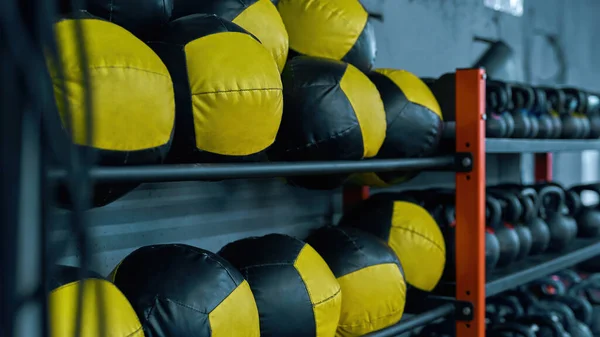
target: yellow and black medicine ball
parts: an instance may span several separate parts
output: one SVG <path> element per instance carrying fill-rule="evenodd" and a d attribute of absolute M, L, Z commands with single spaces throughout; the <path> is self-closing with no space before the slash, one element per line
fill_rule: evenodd
<path fill-rule="evenodd" d="M 176 125 L 170 161 L 182 163 L 253 161 L 263 159 L 265 150 L 274 142 L 280 124 L 283 107 L 282 83 L 276 63 L 267 49 L 253 36 L 237 25 L 214 15 L 197 14 L 180 18 L 171 22 L 157 39 L 149 44 L 163 60 L 171 73 L 174 82 L 176 103 Z"/>
<path fill-rule="evenodd" d="M 439 145 L 443 129 L 443 121 L 440 107 L 435 97 L 429 88 L 423 81 L 413 74 L 404 70 L 386 69 L 377 69 L 369 74 L 370 79 L 380 92 L 386 112 L 387 127 L 386 138 L 376 158 L 381 159 L 408 158 L 422 157 L 434 154 Z M 415 176 L 417 172 L 382 172 L 356 175 L 354 181 L 367 185 L 381 187 L 403 182 Z"/>
<path fill-rule="evenodd" d="M 372 235 L 354 228 L 347 228 L 330 226 L 319 229 L 312 233 L 306 240 L 325 260 L 335 275 L 342 289 L 342 307 L 340 320 L 336 336 L 343 337 L 362 336 L 371 332 L 379 330 L 397 323 L 404 313 L 406 294 L 406 285 L 402 265 L 392 250 L 380 239 Z"/>
<path fill-rule="evenodd" d="M 49 279 L 49 285 L 51 289 L 48 300 L 50 336 L 55 337 L 77 336 L 86 337 L 144 337 L 142 326 L 134 310 L 126 298 L 115 285 L 95 273 L 87 272 L 83 282 L 79 277 L 79 268 L 64 266 L 55 266 L 53 275 Z M 78 312 L 81 312 L 81 334 L 75 334 Z M 83 285 L 83 298 L 82 307 L 78 309 L 77 304 L 79 290 Z"/>
<path fill-rule="evenodd" d="M 367 72 L 373 67 L 376 55 L 376 43 L 374 30 L 369 21 L 369 15 L 358 0 L 280 0 L 277 6 L 289 35 L 290 53 L 293 57 L 296 54 L 329 58 L 336 60 L 341 60 L 352 64 L 362 71 Z"/>
<path fill-rule="evenodd" d="M 337 328 L 342 302 L 342 296 L 339 283 L 325 262 L 311 246 L 293 237 L 277 234 L 272 234 L 266 236 L 249 238 L 230 243 L 221 249 L 220 254 L 240 270 L 249 284 L 255 296 L 260 316 L 260 337 L 334 337 Z"/>
<path fill-rule="evenodd" d="M 172 19 L 176 19 L 185 16 L 193 14 L 214 14 L 238 25 L 257 37 L 268 50 L 276 61 L 279 71 L 283 70 L 288 54 L 289 41 L 287 32 L 282 20 L 274 4 L 269 0 L 173 0 L 174 4 Z"/>
<path fill-rule="evenodd" d="M 431 291 L 438 283 L 443 274 L 446 258 L 446 249 L 443 235 L 435 220 L 426 209 L 414 203 L 402 200 L 392 193 L 381 193 L 370 197 L 345 214 L 344 214 L 338 225 L 354 227 L 371 233 L 384 240 L 394 251 L 401 262 L 405 272 L 407 283 L 411 286 L 424 291 Z"/>
<path fill-rule="evenodd" d="M 78 147 L 87 147 L 95 152 L 96 165 L 119 166 L 158 164 L 163 162 L 170 148 L 174 126 L 175 108 L 173 85 L 169 71 L 157 55 L 145 44 L 128 31 L 112 23 L 92 16 L 83 11 L 73 14 L 74 19 L 64 19 L 53 25 L 58 47 L 58 59 L 48 55 L 47 62 L 57 107 L 57 115 L 51 115 L 65 142 L 71 141 Z M 103 184 L 95 187 L 93 202 L 96 206 L 104 205 L 120 197 L 136 185 Z M 89 93 L 91 97 L 92 139 L 88 145 L 86 97 L 84 67 L 89 75 Z M 87 63 L 83 65 L 79 56 L 75 31 L 76 20 L 80 20 L 84 36 Z M 68 204 L 70 197 L 63 190 L 61 199 Z M 57 158 L 67 149 L 55 149 Z M 70 138 L 68 133 L 70 125 Z"/>
<path fill-rule="evenodd" d="M 288 62 L 282 75 L 285 105 L 282 122 L 275 143 L 269 151 L 269 158 L 278 161 L 306 161 L 357 160 L 376 156 L 384 140 L 386 132 L 386 117 L 382 100 L 374 84 L 354 66 L 343 62 L 323 58 L 300 56 L 292 59 Z M 344 181 L 331 176 L 321 179 L 311 178 L 294 178 L 293 182 L 298 185 L 311 188 L 335 188 Z"/>
<path fill-rule="evenodd" d="M 82 2 L 85 10 L 91 14 L 102 18 L 118 25 L 130 31 L 140 38 L 148 38 L 152 36 L 153 32 L 169 22 L 173 9 L 173 0 L 148 0 L 144 1 L 134 0 L 87 0 Z M 63 14 L 67 14 L 74 10 L 72 0 L 60 0 L 60 10 Z"/>
<path fill-rule="evenodd" d="M 110 277 L 129 300 L 142 321 L 142 325 L 147 336 L 158 337 L 259 337 L 259 320 L 255 300 L 248 284 L 237 270 L 221 257 L 202 249 L 182 244 L 167 244 L 142 247 L 129 254 L 113 271 Z"/>

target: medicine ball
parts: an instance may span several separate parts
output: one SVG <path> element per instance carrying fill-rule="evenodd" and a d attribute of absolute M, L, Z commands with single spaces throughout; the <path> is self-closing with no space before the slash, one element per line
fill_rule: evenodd
<path fill-rule="evenodd" d="M 137 36 L 145 39 L 151 37 L 153 32 L 169 22 L 171 17 L 173 6 L 173 0 L 148 0 L 144 1 L 134 0 L 87 0 L 82 2 L 84 7 L 78 9 L 83 9 L 91 14 L 102 18 L 118 25 L 128 30 Z M 72 5 L 72 0 L 59 0 L 59 11 L 66 15 L 76 9 Z"/>
<path fill-rule="evenodd" d="M 103 336 L 126 337 L 143 337 L 144 333 L 139 319 L 131 305 L 115 285 L 94 273 L 88 272 L 83 282 L 79 278 L 79 268 L 64 266 L 56 266 L 53 270 L 53 275 L 48 279 L 51 290 L 48 297 L 49 313 L 50 336 L 56 337 L 75 336 L 78 313 L 81 312 L 81 334 L 76 335 L 83 337 L 99 337 Z M 76 305 L 79 294 L 79 288 L 84 285 L 82 307 L 78 309 Z"/>
<path fill-rule="evenodd" d="M 443 121 L 440 107 L 435 97 L 427 85 L 412 73 L 403 70 L 385 69 L 377 69 L 368 75 L 379 91 L 385 108 L 387 125 L 386 138 L 376 158 L 381 159 L 411 158 L 428 156 L 435 153 L 439 144 L 443 128 Z M 383 187 L 403 182 L 415 176 L 418 172 L 383 172 L 381 173 L 370 173 L 358 175 L 358 181 L 365 185 Z"/>
<path fill-rule="evenodd" d="M 339 284 L 325 262 L 311 246 L 290 236 L 278 234 L 273 234 L 260 237 L 247 238 L 227 244 L 219 253 L 239 269 L 246 279 L 255 295 L 259 313 L 261 337 L 311 337 L 334 337 L 339 320 L 342 296 Z"/>
<path fill-rule="evenodd" d="M 376 54 L 376 43 L 374 30 L 369 21 L 368 13 L 358 0 L 280 0 L 277 6 L 289 35 L 290 55 L 293 56 L 299 54 L 311 56 L 322 57 L 343 61 L 352 64 L 363 72 L 369 71 L 374 65 Z"/>
<path fill-rule="evenodd" d="M 353 66 L 343 62 L 321 58 L 301 56 L 293 59 L 288 62 L 282 74 L 285 105 L 282 122 L 275 143 L 269 151 L 269 158 L 278 161 L 311 161 L 356 160 L 373 157 L 377 154 L 385 138 L 386 126 L 384 107 L 376 87 L 366 76 Z M 295 178 L 291 180 L 294 184 L 310 188 L 325 189 L 339 187 L 346 176 L 328 177 L 320 179 L 315 177 L 305 178 Z"/>
<path fill-rule="evenodd" d="M 141 319 L 145 334 L 150 337 L 259 337 L 259 323 L 256 303 L 248 284 L 239 272 L 224 259 L 206 250 L 182 244 L 166 244 L 141 247 L 123 259 L 111 274 L 111 278 L 132 304 Z"/>
<path fill-rule="evenodd" d="M 274 4 L 269 0 L 174 0 L 174 6 L 172 19 L 176 19 L 185 16 L 193 14 L 214 14 L 226 20 L 231 21 L 257 37 L 268 50 L 276 61 L 279 71 L 283 70 L 288 54 L 289 41 L 287 32 L 282 20 Z"/>
<path fill-rule="evenodd" d="M 169 161 L 180 163 L 257 161 L 263 158 L 262 152 L 274 142 L 280 122 L 283 106 L 281 78 L 276 64 L 269 52 L 256 38 L 237 25 L 213 15 L 196 14 L 184 17 L 171 22 L 157 39 L 149 44 L 163 60 L 171 73 L 175 88 L 176 110 L 176 129 Z"/>
<path fill-rule="evenodd" d="M 342 289 L 342 310 L 337 335 L 342 337 L 361 336 L 397 323 L 403 315 L 405 302 L 406 288 L 403 269 L 400 262 L 391 249 L 382 241 L 372 235 L 354 228 L 334 227 L 324 227 L 313 232 L 306 240 L 324 258 L 336 277 Z"/>
<path fill-rule="evenodd" d="M 387 242 L 397 255 L 404 269 L 408 284 L 421 290 L 432 291 L 441 278 L 444 270 L 446 255 L 446 249 L 443 235 L 434 218 L 423 208 L 415 203 L 399 200 L 392 193 L 381 193 L 370 197 L 342 216 L 339 225 L 355 227 L 373 234 Z"/>
<path fill-rule="evenodd" d="M 93 150 L 96 165 L 115 166 L 130 166 L 162 163 L 170 148 L 175 116 L 174 94 L 171 77 L 166 67 L 160 59 L 150 48 L 128 31 L 110 22 L 96 18 L 84 12 L 77 12 L 72 18 L 59 21 L 54 26 L 58 48 L 58 59 L 48 56 L 47 63 L 58 111 L 46 117 L 56 122 L 56 134 L 52 142 L 63 140 L 62 148 L 54 148 L 56 158 L 64 157 L 71 140 L 79 148 L 87 148 Z M 115 200 L 136 186 L 129 184 L 99 184 L 94 189 L 93 202 L 94 206 L 101 206 Z M 86 102 L 84 67 L 89 75 L 89 90 L 93 131 L 91 145 L 87 145 Z M 85 48 L 87 63 L 83 64 L 78 54 L 75 26 L 79 19 L 84 32 Z M 69 205 L 71 201 L 66 189 L 62 188 L 60 199 L 64 205 Z M 70 126 L 70 138 L 67 132 Z"/>

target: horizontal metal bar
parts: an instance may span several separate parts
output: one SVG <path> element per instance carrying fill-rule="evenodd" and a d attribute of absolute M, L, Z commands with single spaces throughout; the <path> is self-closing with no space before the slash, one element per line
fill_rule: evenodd
<path fill-rule="evenodd" d="M 486 153 L 536 153 L 559 152 L 577 152 L 585 150 L 600 150 L 600 140 L 594 139 L 579 140 L 571 139 L 494 139 L 490 138 L 486 140 Z"/>
<path fill-rule="evenodd" d="M 96 167 L 91 169 L 90 175 L 93 180 L 100 182 L 152 182 L 191 181 L 207 179 L 237 179 L 316 175 L 370 172 L 380 172 L 414 170 L 447 170 L 454 171 L 461 164 L 457 162 L 455 154 L 437 157 L 410 159 L 395 159 L 352 161 L 302 162 L 245 163 L 235 164 L 192 164 L 114 167 Z M 49 171 L 49 178 L 53 180 L 64 180 L 67 176 L 67 171 L 59 169 Z"/>
<path fill-rule="evenodd" d="M 521 262 L 514 263 L 508 267 L 495 271 L 486 284 L 486 297 L 497 295 L 502 292 L 530 282 L 558 271 L 572 266 L 590 258 L 600 255 L 600 241 L 597 239 L 577 239 L 565 252 L 547 254 L 531 257 Z"/>
<path fill-rule="evenodd" d="M 447 303 L 436 308 L 411 317 L 401 321 L 397 324 L 381 330 L 364 335 L 363 337 L 394 337 L 426 325 L 441 318 L 448 316 L 454 313 L 455 309 L 454 303 Z"/>

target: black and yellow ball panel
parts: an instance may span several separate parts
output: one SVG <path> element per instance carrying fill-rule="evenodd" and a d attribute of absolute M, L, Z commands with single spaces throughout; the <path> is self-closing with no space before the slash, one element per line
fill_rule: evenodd
<path fill-rule="evenodd" d="M 403 269 L 398 259 L 394 253 L 383 241 L 372 235 L 354 228 L 326 227 L 313 232 L 306 241 L 319 252 L 331 268 L 338 280 L 343 293 L 341 317 L 336 336 L 360 336 L 387 327 L 399 321 L 403 314 L 406 294 L 406 284 L 404 280 Z"/>
<path fill-rule="evenodd" d="M 288 37 L 286 29 L 276 8 L 270 0 L 204 0 L 200 1 L 186 0 L 174 0 L 173 20 L 179 18 L 189 15 L 202 13 L 203 14 L 214 14 L 226 20 L 231 21 L 253 34 L 258 38 L 265 47 L 269 50 L 276 62 L 280 71 L 283 70 L 288 53 Z"/>
<path fill-rule="evenodd" d="M 153 32 L 169 22 L 173 9 L 173 0 L 150 0 L 141 2 L 134 0 L 88 0 L 83 3 L 85 10 L 93 15 L 97 16 L 114 23 L 130 31 L 140 38 L 150 38 Z M 59 11 L 63 14 L 68 14 L 74 11 L 73 2 L 70 0 L 59 0 Z"/>
<path fill-rule="evenodd" d="M 286 103 L 282 120 L 276 141 L 269 151 L 269 157 L 275 161 L 347 160 L 354 160 L 376 156 L 385 136 L 385 114 L 381 100 L 375 86 L 356 68 L 343 62 L 323 58 L 300 56 L 289 61 L 282 75 L 284 86 L 284 99 Z M 295 177 L 290 180 L 296 185 L 318 189 L 327 189 L 334 188 L 342 184 L 348 175 L 334 175 L 318 177 Z"/>
<path fill-rule="evenodd" d="M 323 260 L 313 248 L 301 241 L 285 235 L 273 234 L 265 236 L 240 240 L 224 246 L 219 254 L 230 261 L 242 272 L 255 295 L 261 320 L 261 337 L 279 336 L 305 336 L 326 337 L 334 335 L 339 317 L 341 302 L 341 290 L 331 271 Z"/>
<path fill-rule="evenodd" d="M 58 60 L 48 54 L 47 63 L 56 101 L 57 112 L 64 131 L 71 124 L 71 136 L 65 132 L 66 145 L 70 137 L 78 149 L 84 147 L 94 152 L 96 164 L 103 166 L 158 164 L 164 161 L 171 145 L 175 113 L 173 86 L 169 72 L 158 56 L 146 45 L 126 30 L 112 23 L 92 16 L 88 13 L 80 11 L 73 13 L 55 24 L 54 28 L 58 46 Z M 87 144 L 84 80 L 74 32 L 76 19 L 80 21 L 85 34 L 87 59 L 92 100 L 93 134 L 91 145 Z M 101 184 L 94 187 L 93 206 L 101 206 L 113 201 L 136 186 L 135 184 Z M 70 197 L 63 185 L 59 190 L 59 200 L 66 206 L 71 204 Z"/>
<path fill-rule="evenodd" d="M 404 269 L 407 282 L 419 290 L 431 291 L 438 283 L 443 273 L 446 259 L 446 249 L 444 239 L 440 229 L 436 222 L 426 210 L 420 206 L 407 200 L 401 200 L 402 196 L 392 193 L 384 193 L 374 195 L 343 216 L 339 223 L 342 226 L 355 227 L 370 233 L 384 240 L 394 251 L 398 257 Z"/>
<path fill-rule="evenodd" d="M 182 162 L 228 162 L 261 160 L 265 157 L 263 151 L 273 143 L 281 120 L 282 104 L 281 80 L 274 60 L 256 38 L 237 25 L 213 15 L 196 14 L 184 17 L 171 22 L 158 41 L 149 43 L 163 60 L 171 72 L 174 82 L 177 107 L 176 132 L 169 161 Z M 223 64 L 229 67 L 219 67 Z"/>
<path fill-rule="evenodd" d="M 111 274 L 113 281 L 123 292 L 131 302 L 138 315 L 143 318 L 142 323 L 147 334 L 158 337 L 178 337 L 259 336 L 258 315 L 254 298 L 247 283 L 239 272 L 225 260 L 214 254 L 196 247 L 178 244 L 141 247 L 126 257 Z"/>
<path fill-rule="evenodd" d="M 101 279 L 105 279 L 103 276 L 96 272 L 87 269 L 83 274 L 82 272 L 81 268 L 77 267 L 62 265 L 57 265 L 52 268 L 50 276 L 48 280 L 48 287 L 51 289 L 57 288 L 63 285 L 70 283 L 75 282 L 80 280 L 82 273 L 85 278 Z"/>
<path fill-rule="evenodd" d="M 49 294 L 49 312 L 50 336 L 54 337 L 75 336 L 76 322 L 78 311 L 82 312 L 81 337 L 99 337 L 101 332 L 105 332 L 107 336 L 124 337 L 143 337 L 144 333 L 140 322 L 133 308 L 116 286 L 100 276 L 96 278 L 93 272 L 85 273 L 90 276 L 83 283 L 83 308 L 77 309 L 77 300 L 82 283 L 78 278 L 80 273 L 78 268 L 63 266 L 57 266 L 50 281 L 51 290 Z"/>
<path fill-rule="evenodd" d="M 289 35 L 291 56 L 304 55 L 323 57 L 347 62 L 366 72 L 372 68 L 376 55 L 375 38 L 373 29 L 368 20 L 368 14 L 358 0 L 311 0 L 307 1 L 281 0 L 277 6 Z"/>

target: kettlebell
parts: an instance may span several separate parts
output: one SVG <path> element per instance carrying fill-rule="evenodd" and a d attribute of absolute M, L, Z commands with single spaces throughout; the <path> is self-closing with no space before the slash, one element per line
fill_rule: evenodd
<path fill-rule="evenodd" d="M 505 119 L 500 115 L 507 109 L 508 103 L 508 96 L 505 90 L 502 90 L 501 86 L 497 82 L 487 81 L 486 88 L 486 137 L 491 138 L 502 138 L 507 136 L 507 125 Z"/>
<path fill-rule="evenodd" d="M 536 336 L 539 337 L 567 337 L 567 333 L 558 321 L 558 317 L 556 315 L 549 313 L 537 313 L 533 314 L 529 314 L 525 316 L 517 318 L 516 321 L 517 323 L 524 324 L 537 327 Z"/>
<path fill-rule="evenodd" d="M 497 267 L 503 267 L 508 265 L 515 261 L 519 253 L 520 245 L 518 234 L 512 226 L 505 225 L 502 221 L 501 206 L 500 202 L 495 198 L 490 195 L 486 195 L 486 217 L 489 225 L 493 230 L 498 240 L 500 250 L 497 265 Z"/>
<path fill-rule="evenodd" d="M 492 86 L 497 94 L 499 101 L 498 109 L 497 111 L 502 119 L 505 123 L 506 127 L 506 131 L 505 138 L 511 138 L 514 133 L 515 127 L 515 122 L 511 113 L 512 109 L 512 93 L 511 88 L 509 84 L 505 82 L 490 80 L 488 80 L 487 83 Z"/>
<path fill-rule="evenodd" d="M 553 331 L 553 334 L 557 333 L 561 336 L 571 336 L 569 329 L 572 326 L 569 326 L 569 317 L 568 308 L 565 309 L 565 306 L 560 304 L 551 302 L 543 301 L 539 301 L 530 308 L 531 314 L 544 315 L 550 315 L 551 319 L 558 323 L 558 327 L 557 331 Z"/>
<path fill-rule="evenodd" d="M 593 93 L 588 93 L 588 98 L 587 111 L 586 113 L 590 122 L 590 133 L 589 138 L 594 139 L 600 138 L 600 95 Z"/>
<path fill-rule="evenodd" d="M 514 121 L 515 126 L 512 138 L 530 138 L 532 135 L 532 123 L 527 111 L 526 112 L 525 108 L 527 104 L 526 98 L 523 93 L 520 89 L 517 84 L 509 85 L 511 92 L 512 109 L 510 111 Z M 519 93 L 518 95 L 515 93 Z"/>
<path fill-rule="evenodd" d="M 571 129 L 567 132 L 565 132 L 563 124 L 563 118 L 564 110 L 565 106 L 566 96 L 563 91 L 555 88 L 547 87 L 540 87 L 539 89 L 544 91 L 546 95 L 547 101 L 547 108 L 552 119 L 554 126 L 554 131 L 555 133 L 553 138 L 570 138 Z"/>
<path fill-rule="evenodd" d="M 555 134 L 554 125 L 552 118 L 548 110 L 548 104 L 545 92 L 538 88 L 532 88 L 534 92 L 534 103 L 532 111 L 538 122 L 539 126 L 539 131 L 536 138 L 548 139 L 549 138 L 555 138 Z"/>
<path fill-rule="evenodd" d="M 530 132 L 526 138 L 536 138 L 539 132 L 539 124 L 538 120 L 532 112 L 534 107 L 535 101 L 535 92 L 533 87 L 522 84 L 516 83 L 512 84 L 513 100 L 515 108 L 521 109 L 528 118 L 530 122 Z"/>
<path fill-rule="evenodd" d="M 551 237 L 549 228 L 545 221 L 538 216 L 540 204 L 537 192 L 532 188 L 525 188 L 520 191 L 520 200 L 524 209 L 522 221 L 530 230 L 533 238 L 531 248 L 530 255 L 536 255 L 545 252 L 548 248 Z"/>
<path fill-rule="evenodd" d="M 572 287 L 572 292 L 582 295 L 587 299 L 592 306 L 592 317 L 591 322 L 589 326 L 592 332 L 595 336 L 600 335 L 600 296 L 596 296 L 600 293 L 600 281 L 597 276 L 598 274 L 593 274 L 592 276 L 584 280 L 578 284 Z M 595 260 L 598 261 L 597 257 Z"/>
<path fill-rule="evenodd" d="M 562 281 L 559 275 L 554 275 L 552 276 L 543 278 L 535 281 L 532 285 L 537 288 L 537 292 L 542 299 L 562 303 L 568 306 L 572 311 L 576 319 L 586 325 L 591 325 L 593 309 L 590 303 L 581 292 L 577 290 L 576 284 L 572 286 L 576 288 L 568 288 Z M 573 278 L 573 274 L 566 271 L 558 273 L 563 276 L 562 277 L 570 279 L 574 283 L 580 284 L 580 281 L 575 280 L 579 277 L 575 274 Z M 548 292 L 548 289 L 552 289 L 553 293 Z M 579 327 L 576 328 L 580 330 L 586 330 Z M 585 331 L 580 332 L 585 334 Z"/>
<path fill-rule="evenodd" d="M 591 130 L 590 122 L 586 114 L 587 106 L 587 92 L 574 88 L 562 88 L 568 99 L 572 101 L 572 114 L 579 124 L 580 132 L 577 136 L 578 139 L 588 138 L 590 134 Z"/>
<path fill-rule="evenodd" d="M 567 201 L 568 207 L 576 221 L 578 228 L 577 236 L 584 238 L 592 238 L 600 236 L 600 210 L 598 204 L 590 205 L 583 205 L 581 198 L 581 193 L 585 191 L 591 191 L 597 194 L 600 199 L 600 184 L 584 184 L 582 185 L 577 185 L 570 188 L 567 192 Z"/>
<path fill-rule="evenodd" d="M 577 101 L 573 95 L 567 95 L 562 89 L 558 89 L 564 94 L 565 98 L 563 107 L 561 111 L 561 120 L 563 124 L 563 138 L 574 139 L 582 138 L 581 137 L 583 133 L 583 126 L 578 118 L 574 115 L 577 108 Z"/>
<path fill-rule="evenodd" d="M 511 323 L 503 323 L 495 325 L 487 332 L 486 331 L 486 336 L 493 337 L 536 337 L 535 331 L 532 327 L 517 323 Z"/>
<path fill-rule="evenodd" d="M 539 216 L 547 223 L 550 233 L 550 238 L 549 251 L 558 252 L 564 250 L 575 238 L 577 234 L 577 225 L 574 219 L 564 214 L 565 204 L 565 195 L 563 189 L 555 185 L 546 185 L 538 189 L 538 194 L 540 201 L 540 205 Z"/>
<path fill-rule="evenodd" d="M 533 240 L 531 230 L 520 221 L 523 214 L 523 210 L 522 205 L 517 195 L 501 189 L 488 188 L 488 193 L 496 198 L 500 201 L 501 205 L 502 220 L 507 224 L 513 227 L 519 238 L 519 252 L 517 255 L 516 260 L 521 260 L 529 255 Z"/>

